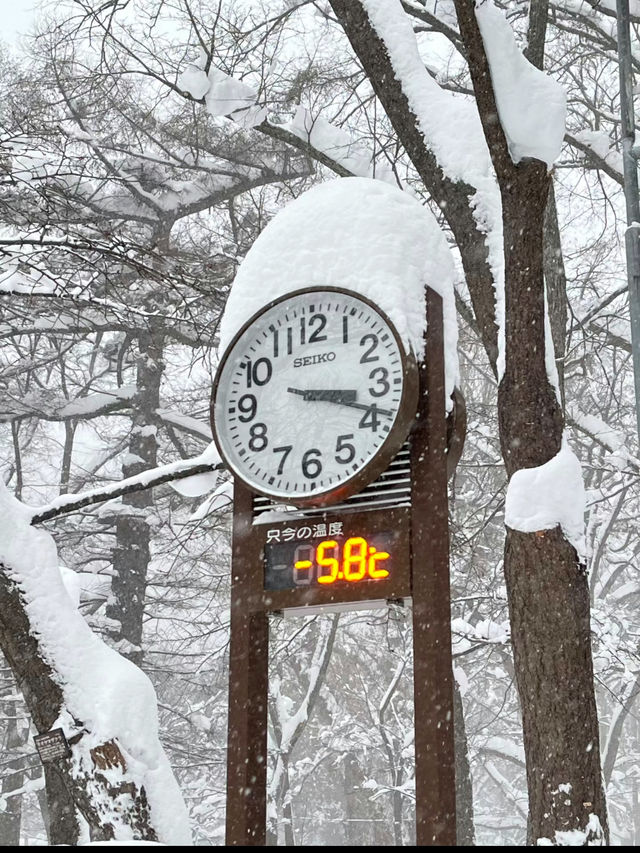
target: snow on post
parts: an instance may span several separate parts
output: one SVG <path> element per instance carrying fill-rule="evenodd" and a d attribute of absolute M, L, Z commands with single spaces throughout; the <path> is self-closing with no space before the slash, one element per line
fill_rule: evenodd
<path fill-rule="evenodd" d="M 14 499 L 0 479 L 0 563 L 9 579 L 17 585 L 40 656 L 51 670 L 52 678 L 62 691 L 63 702 L 58 719 L 52 728 L 61 727 L 69 738 L 77 734 L 82 736 L 72 746 L 71 775 L 79 787 L 86 785 L 88 795 L 104 823 L 112 825 L 117 840 L 126 842 L 133 837 L 132 827 L 122 818 L 121 797 L 113 799 L 106 789 L 133 783 L 138 791 L 144 787 L 150 810 L 150 822 L 160 842 L 172 845 L 192 844 L 187 812 L 167 758 L 159 741 L 156 696 L 150 680 L 139 668 L 107 646 L 90 629 L 65 586 L 59 566 L 55 543 L 49 534 L 30 525 L 34 510 Z M 124 766 L 109 766 L 101 771 L 104 785 L 97 782 L 96 757 L 113 741 Z"/>
<path fill-rule="evenodd" d="M 308 191 L 284 207 L 261 233 L 244 259 L 234 281 L 220 326 L 220 348 L 222 353 L 245 322 L 271 301 L 301 288 L 331 286 L 352 290 L 377 304 L 394 324 L 407 352 L 413 352 L 418 359 L 423 355 L 426 324 L 425 287 L 430 286 L 442 296 L 445 331 L 445 386 L 447 405 L 451 405 L 450 396 L 458 382 L 457 329 L 454 296 L 454 262 L 446 240 L 434 216 L 412 196 L 383 182 L 367 178 L 354 177 L 331 180 Z"/>

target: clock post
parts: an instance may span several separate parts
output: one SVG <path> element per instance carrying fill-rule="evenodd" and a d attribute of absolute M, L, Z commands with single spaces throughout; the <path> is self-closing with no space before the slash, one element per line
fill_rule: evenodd
<path fill-rule="evenodd" d="M 456 846 L 455 753 L 454 745 L 453 670 L 452 666 L 447 475 L 447 425 L 445 417 L 444 359 L 442 305 L 439 297 L 430 287 L 427 291 L 428 329 L 425 340 L 425 358 L 420 367 L 420 395 L 416 423 L 411 435 L 411 581 L 414 659 L 415 782 L 416 792 L 416 842 L 418 846 L 437 845 Z"/>
<path fill-rule="evenodd" d="M 456 846 L 452 660 L 451 656 L 447 474 L 453 454 L 445 417 L 444 340 L 441 296 L 427 287 L 427 331 L 424 358 L 415 368 L 415 381 L 410 366 L 404 368 L 404 394 L 398 419 L 406 424 L 395 432 L 389 427 L 392 451 L 370 466 L 319 499 L 291 499 L 297 508 L 274 515 L 268 489 L 254 489 L 232 464 L 235 475 L 233 525 L 226 832 L 226 846 L 265 846 L 266 838 L 267 720 L 269 614 L 287 609 L 411 599 L 413 624 L 416 809 L 416 842 L 418 846 Z M 252 429 L 260 412 L 269 409 L 256 392 L 224 399 L 224 409 L 215 406 L 219 376 L 212 397 L 212 427 L 223 414 L 245 412 L 248 444 L 252 435 L 269 433 L 268 417 L 263 414 L 259 430 Z M 354 407 L 355 395 L 348 389 L 332 390 L 327 379 L 323 391 L 296 391 L 296 406 L 303 393 L 329 410 Z M 360 404 L 353 423 L 385 425 L 379 414 L 392 409 L 392 391 L 378 406 Z M 343 415 L 333 455 L 340 464 L 347 459 L 355 430 L 347 434 Z M 378 362 L 366 367 L 374 397 L 391 374 L 391 365 L 382 375 Z M 245 384 L 267 376 L 250 372 L 258 363 L 253 355 L 253 367 L 239 361 Z M 308 449 L 299 464 L 309 481 L 317 471 Z M 339 288 L 325 288 L 327 306 L 341 305 Z M 359 353 L 360 364 L 370 350 L 372 333 L 366 330 L 357 339 L 368 338 Z M 289 455 L 276 448 L 281 470 Z M 313 312 L 322 301 L 314 290 Z M 254 442 L 256 458 L 263 442 Z M 224 444 L 216 437 L 224 458 Z"/>

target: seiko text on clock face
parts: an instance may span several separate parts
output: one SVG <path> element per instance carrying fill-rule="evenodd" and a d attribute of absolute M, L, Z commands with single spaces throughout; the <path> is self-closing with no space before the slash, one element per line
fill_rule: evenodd
<path fill-rule="evenodd" d="M 395 453 L 404 439 L 415 411 L 413 361 L 405 356 L 403 346 L 389 320 L 375 306 L 354 293 L 336 289 L 307 289 L 280 299 L 255 316 L 236 337 L 223 357 L 214 388 L 212 407 L 214 434 L 221 453 L 234 473 L 256 492 L 299 505 L 328 503 L 354 491 L 353 484 L 361 485 L 372 465 L 387 448 Z"/>

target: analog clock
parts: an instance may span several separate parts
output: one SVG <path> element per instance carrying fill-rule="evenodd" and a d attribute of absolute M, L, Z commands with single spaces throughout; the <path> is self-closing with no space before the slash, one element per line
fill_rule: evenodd
<path fill-rule="evenodd" d="M 211 410 L 213 432 L 218 449 L 231 471 L 253 491 L 295 506 L 325 505 L 345 499 L 379 476 L 402 445 L 415 418 L 418 382 L 416 360 L 406 352 L 390 320 L 372 303 L 354 292 L 327 287 L 298 290 L 271 303 L 244 325 L 227 348 L 217 372 L 212 395 Z"/>

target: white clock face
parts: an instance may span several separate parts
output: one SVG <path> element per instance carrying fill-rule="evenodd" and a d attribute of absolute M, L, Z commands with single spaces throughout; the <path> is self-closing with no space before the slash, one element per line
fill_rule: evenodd
<path fill-rule="evenodd" d="M 371 480 L 380 472 L 372 466 L 373 460 L 389 462 L 405 438 L 415 411 L 413 361 L 404 358 L 402 345 L 388 319 L 366 301 L 349 291 L 321 289 L 301 291 L 283 298 L 253 318 L 237 336 L 226 353 L 217 376 L 212 404 L 212 419 L 218 448 L 232 471 L 255 491 L 292 504 L 322 504 L 343 498 L 367 483 L 366 471 L 372 471 Z"/>

